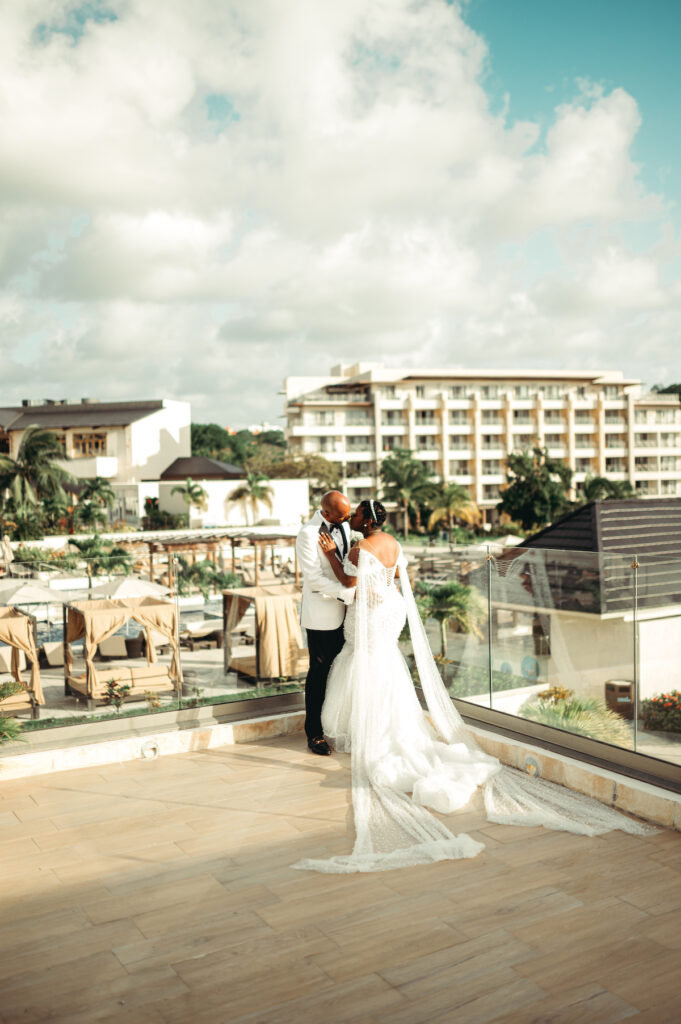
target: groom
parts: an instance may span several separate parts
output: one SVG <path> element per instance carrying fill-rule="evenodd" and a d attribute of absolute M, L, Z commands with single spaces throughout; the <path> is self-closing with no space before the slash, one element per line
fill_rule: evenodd
<path fill-rule="evenodd" d="M 324 738 L 321 717 L 330 666 L 344 644 L 343 627 L 346 607 L 354 598 L 354 588 L 346 588 L 338 582 L 328 561 L 319 544 L 319 533 L 329 533 L 336 544 L 336 556 L 342 561 L 349 551 L 350 532 L 348 524 L 351 508 L 349 500 L 341 492 L 333 490 L 323 494 L 320 508 L 309 521 L 302 526 L 296 541 L 296 550 L 299 566 L 303 574 L 301 624 L 306 630 L 309 655 L 309 667 L 305 687 L 305 700 L 306 712 L 305 729 L 309 750 L 324 757 L 332 752 Z"/>

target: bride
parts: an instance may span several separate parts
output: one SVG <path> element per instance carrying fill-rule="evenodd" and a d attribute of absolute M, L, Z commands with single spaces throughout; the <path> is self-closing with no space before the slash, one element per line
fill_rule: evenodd
<path fill-rule="evenodd" d="M 331 667 L 322 714 L 324 732 L 338 750 L 351 753 L 353 806 L 356 836 L 352 853 L 323 860 L 306 859 L 295 864 L 297 868 L 340 873 L 381 870 L 443 860 L 476 856 L 485 846 L 464 834 L 454 835 L 439 818 L 434 817 L 427 808 L 445 815 L 465 806 L 479 786 L 483 786 L 486 815 L 493 822 L 554 828 L 592 836 L 617 828 L 636 834 L 646 834 L 654 830 L 582 795 L 504 766 L 477 746 L 449 697 L 434 661 L 413 596 L 400 544 L 382 530 L 387 514 L 379 500 L 361 501 L 350 520 L 351 529 L 364 535 L 340 564 L 332 537 L 320 533 L 319 542 L 341 584 L 357 589 L 344 623 L 345 644 Z M 429 714 L 422 710 L 407 666 L 397 643 L 407 619 L 416 663 Z"/>

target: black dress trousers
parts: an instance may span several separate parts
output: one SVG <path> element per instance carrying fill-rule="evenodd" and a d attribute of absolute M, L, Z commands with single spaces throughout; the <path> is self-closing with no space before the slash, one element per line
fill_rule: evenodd
<path fill-rule="evenodd" d="M 327 630 L 306 629 L 309 658 L 309 670 L 306 678 L 305 691 L 305 705 L 306 711 L 305 730 L 308 740 L 323 735 L 321 713 L 325 696 L 327 679 L 332 663 L 344 645 L 343 625 L 335 629 Z"/>

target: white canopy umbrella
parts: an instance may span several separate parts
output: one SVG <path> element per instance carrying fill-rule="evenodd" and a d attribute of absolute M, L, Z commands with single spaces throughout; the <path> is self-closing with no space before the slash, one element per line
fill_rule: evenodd
<path fill-rule="evenodd" d="M 129 598 L 151 596 L 157 597 L 169 594 L 168 587 L 132 576 L 116 578 L 106 583 L 98 585 L 92 588 L 91 594 L 93 598 L 105 597 L 118 598 Z"/>
<path fill-rule="evenodd" d="M 70 592 L 53 590 L 33 580 L 19 579 L 5 579 L 0 582 L 0 604 L 11 605 L 19 605 L 61 603 L 70 599 Z"/>

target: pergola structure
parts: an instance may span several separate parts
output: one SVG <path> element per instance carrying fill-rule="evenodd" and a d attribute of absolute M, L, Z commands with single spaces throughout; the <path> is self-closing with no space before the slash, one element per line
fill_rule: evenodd
<path fill-rule="evenodd" d="M 120 546 L 126 546 L 137 552 L 144 549 L 149 565 L 149 577 L 153 582 L 155 569 L 154 556 L 164 556 L 168 564 L 168 584 L 173 591 L 172 556 L 188 555 L 191 564 L 197 561 L 197 553 L 202 553 L 207 559 L 217 565 L 219 550 L 228 541 L 231 546 L 231 571 L 236 572 L 236 549 L 242 547 L 254 547 L 254 585 L 259 586 L 259 567 L 263 561 L 263 554 L 269 547 L 271 554 L 271 564 L 274 572 L 276 546 L 295 546 L 295 533 L 278 530 L 267 531 L 244 528 L 232 528 L 220 530 L 180 533 L 173 531 L 159 531 L 153 535 L 122 537 L 116 539 Z M 299 583 L 297 557 L 295 563 L 295 582 Z"/>

